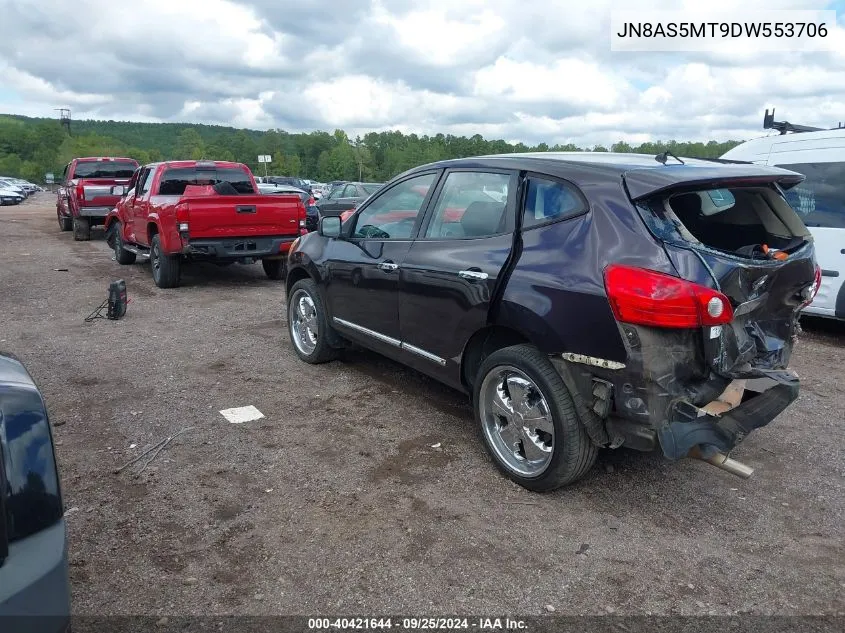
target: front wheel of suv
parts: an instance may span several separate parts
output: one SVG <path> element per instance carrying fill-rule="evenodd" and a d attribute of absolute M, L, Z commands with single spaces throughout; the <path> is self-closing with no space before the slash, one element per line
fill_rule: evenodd
<path fill-rule="evenodd" d="M 597 451 L 579 420 L 570 393 L 548 358 L 531 345 L 517 345 L 498 350 L 483 361 L 474 385 L 474 408 L 484 446 L 499 469 L 517 484 L 536 492 L 546 492 L 574 482 L 584 476 L 595 462 Z"/>
<path fill-rule="evenodd" d="M 288 300 L 288 322 L 289 334 L 295 350 L 300 359 L 311 364 L 318 364 L 327 362 L 336 358 L 339 352 L 331 343 L 331 332 L 329 328 L 327 314 L 315 283 L 309 279 L 304 279 L 295 283 L 291 289 Z"/>

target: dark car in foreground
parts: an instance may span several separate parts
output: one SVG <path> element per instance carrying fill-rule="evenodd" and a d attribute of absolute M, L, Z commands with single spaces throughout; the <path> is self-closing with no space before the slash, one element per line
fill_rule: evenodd
<path fill-rule="evenodd" d="M 517 483 L 531 490 L 546 491 L 576 481 L 589 471 L 600 448 L 660 449 L 669 460 L 697 457 L 743 477 L 752 471 L 726 455 L 752 431 L 767 424 L 797 398 L 799 381 L 787 367 L 798 332 L 798 314 L 813 298 L 820 280 L 811 236 L 782 193 L 803 180 L 801 174 L 764 166 L 625 154 L 541 153 L 468 158 L 425 165 L 399 175 L 346 219 L 323 217 L 318 232 L 300 237 L 288 253 L 288 328 L 296 354 L 307 363 L 327 362 L 350 343 L 366 346 L 471 395 L 480 436 L 496 465 Z"/>
<path fill-rule="evenodd" d="M 70 619 L 70 591 L 68 569 L 66 530 L 63 514 L 63 506 L 48 413 L 40 392 L 22 364 L 9 356 L 0 354 L 0 630 L 24 633 L 60 633 L 68 630 Z"/>
<path fill-rule="evenodd" d="M 339 216 L 344 212 L 355 208 L 382 187 L 383 183 L 348 182 L 332 188 L 328 195 L 320 199 L 317 204 L 321 216 Z"/>

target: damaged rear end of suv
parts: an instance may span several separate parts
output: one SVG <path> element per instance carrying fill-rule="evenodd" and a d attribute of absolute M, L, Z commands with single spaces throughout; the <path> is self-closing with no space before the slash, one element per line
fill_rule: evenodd
<path fill-rule="evenodd" d="M 691 169 L 678 159 L 678 165 L 627 170 L 622 177 L 626 194 L 650 233 L 666 253 L 673 272 L 610 262 L 603 272 L 606 293 L 626 351 L 626 361 L 597 371 L 614 395 L 613 411 L 608 410 L 604 426 L 610 446 L 627 445 L 647 451 L 659 446 L 670 461 L 688 457 L 702 459 L 741 477 L 749 477 L 753 470 L 728 456 L 753 430 L 767 425 L 799 396 L 799 379 L 787 366 L 800 330 L 798 316 L 818 291 L 820 276 L 811 235 L 782 193 L 804 179 L 799 173 L 749 166 L 696 163 Z M 602 413 L 604 406 L 594 400 L 590 414 Z"/>

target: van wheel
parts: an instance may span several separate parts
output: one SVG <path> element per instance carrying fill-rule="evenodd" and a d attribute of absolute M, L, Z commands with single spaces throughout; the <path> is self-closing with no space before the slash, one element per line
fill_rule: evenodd
<path fill-rule="evenodd" d="M 73 236 L 75 241 L 87 241 L 91 239 L 91 228 L 89 218 L 73 217 L 72 222 Z"/>
<path fill-rule="evenodd" d="M 58 221 L 61 231 L 65 232 L 70 231 L 73 227 L 72 222 L 72 218 L 68 217 L 58 214 Z"/>
<path fill-rule="evenodd" d="M 285 259 L 279 259 L 271 260 L 269 259 L 262 259 L 262 266 L 268 278 L 274 280 L 279 280 L 284 279 L 286 275 L 285 264 Z"/>
<path fill-rule="evenodd" d="M 501 471 L 519 485 L 536 492 L 546 492 L 574 482 L 584 476 L 594 464 L 598 449 L 591 441 L 579 420 L 569 391 L 547 357 L 531 345 L 516 345 L 496 351 L 483 361 L 474 385 L 474 411 L 485 448 Z"/>
<path fill-rule="evenodd" d="M 289 334 L 296 353 L 304 361 L 311 364 L 321 364 L 337 358 L 338 350 L 332 346 L 332 332 L 329 327 L 327 314 L 315 283 L 309 279 L 303 279 L 294 284 L 288 296 L 288 324 Z"/>
<path fill-rule="evenodd" d="M 159 236 L 156 235 L 152 237 L 150 252 L 150 260 L 154 283 L 160 288 L 173 288 L 179 285 L 181 274 L 181 261 L 180 256 L 168 256 L 163 253 Z"/>
<path fill-rule="evenodd" d="M 114 225 L 113 242 L 113 247 L 115 254 L 115 258 L 118 263 L 122 265 L 128 265 L 133 264 L 136 260 L 136 254 L 132 252 L 125 250 L 122 235 L 122 226 L 119 222 Z"/>

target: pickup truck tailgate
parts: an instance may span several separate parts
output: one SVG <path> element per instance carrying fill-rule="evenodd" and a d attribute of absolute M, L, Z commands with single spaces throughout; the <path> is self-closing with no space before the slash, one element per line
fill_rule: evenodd
<path fill-rule="evenodd" d="M 116 196 L 111 193 L 112 186 L 128 184 L 129 179 L 95 178 L 86 178 L 73 181 L 73 188 L 70 190 L 76 194 L 78 202 L 82 206 L 106 206 L 111 207 L 115 206 L 120 199 L 120 196 Z"/>
<path fill-rule="evenodd" d="M 202 239 L 257 236 L 300 235 L 300 220 L 304 228 L 305 209 L 299 196 L 295 194 L 287 195 L 245 195 L 183 196 L 177 207 L 177 222 L 188 222 L 190 237 Z"/>

